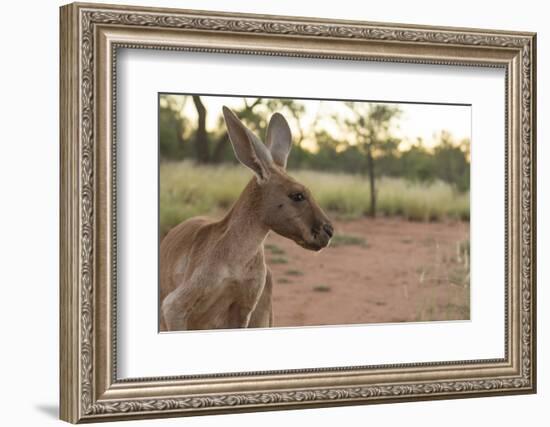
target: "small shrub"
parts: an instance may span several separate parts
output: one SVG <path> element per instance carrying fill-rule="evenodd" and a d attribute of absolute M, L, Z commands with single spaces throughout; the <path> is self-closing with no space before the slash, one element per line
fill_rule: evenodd
<path fill-rule="evenodd" d="M 291 269 L 285 272 L 286 275 L 293 276 L 302 276 L 303 274 L 303 272 L 299 270 Z"/>
<path fill-rule="evenodd" d="M 284 255 L 285 253 L 285 251 L 273 244 L 265 244 L 265 248 L 271 252 L 271 254 L 276 255 Z"/>
<path fill-rule="evenodd" d="M 356 246 L 367 247 L 367 242 L 364 238 L 357 236 L 341 234 L 336 234 L 331 240 L 330 246 L 334 247 L 343 246 Z"/>

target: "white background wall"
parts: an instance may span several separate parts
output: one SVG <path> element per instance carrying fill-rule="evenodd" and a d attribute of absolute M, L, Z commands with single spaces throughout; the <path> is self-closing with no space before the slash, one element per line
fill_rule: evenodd
<path fill-rule="evenodd" d="M 3 425 L 43 426 L 57 424 L 58 380 L 58 83 L 58 0 L 6 2 L 2 5 L 0 85 L 0 260 L 0 315 L 1 323 L 0 378 L 1 421 Z M 549 227 L 550 205 L 547 188 L 550 177 L 550 151 L 546 143 L 550 129 L 542 119 L 550 116 L 550 102 L 546 76 L 550 75 L 550 32 L 543 2 L 533 0 L 484 2 L 476 1 L 440 2 L 396 0 L 368 2 L 354 0 L 314 1 L 279 0 L 268 2 L 237 0 L 133 1 L 133 4 L 229 11 L 471 27 L 538 31 L 538 168 L 538 246 L 539 256 L 538 285 L 539 316 L 538 323 L 539 391 L 538 395 L 500 397 L 308 410 L 258 413 L 155 421 L 128 422 L 123 425 L 175 425 L 200 426 L 229 425 L 249 426 L 308 425 L 397 425 L 401 423 L 417 426 L 519 425 L 547 425 L 550 400 L 548 366 L 550 343 L 546 326 L 550 321 L 548 284 L 550 269 L 546 260 L 550 253 Z"/>

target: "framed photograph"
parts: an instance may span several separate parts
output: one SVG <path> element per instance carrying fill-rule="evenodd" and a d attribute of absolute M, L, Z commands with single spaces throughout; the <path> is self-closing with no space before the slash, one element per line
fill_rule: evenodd
<path fill-rule="evenodd" d="M 60 418 L 73 423 L 85 422 L 528 393 L 536 391 L 536 217 L 535 149 L 536 37 L 531 33 L 87 4 L 70 4 L 61 8 L 61 56 L 60 113 L 61 157 Z"/>

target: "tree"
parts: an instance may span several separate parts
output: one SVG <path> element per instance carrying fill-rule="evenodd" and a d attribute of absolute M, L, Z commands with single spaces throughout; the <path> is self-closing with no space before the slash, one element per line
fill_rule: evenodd
<path fill-rule="evenodd" d="M 401 114 L 401 110 L 397 107 L 385 104 L 369 103 L 346 102 L 346 105 L 349 109 L 351 113 L 351 118 L 344 120 L 344 126 L 357 146 L 366 157 L 366 164 L 370 187 L 370 206 L 369 215 L 373 217 L 376 215 L 376 208 L 375 157 L 384 153 L 392 152 L 396 150 L 399 142 L 400 141 L 391 135 L 391 126 L 394 120 Z"/>
<path fill-rule="evenodd" d="M 303 105 L 291 99 L 273 98 L 275 99 L 255 98 L 242 98 L 243 103 L 240 108 L 232 107 L 235 113 L 256 135 L 261 136 L 265 135 L 266 129 L 271 115 L 276 112 L 283 113 L 286 119 L 294 120 L 298 134 L 293 136 L 294 141 L 298 146 L 305 135 L 300 126 L 300 119 L 305 110 Z M 223 120 L 223 116 L 220 115 L 217 127 L 217 137 L 211 136 L 214 147 L 211 156 L 211 161 L 215 163 L 223 161 L 227 150 L 229 139 Z M 233 161 L 234 155 L 230 154 L 229 158 Z"/>
<path fill-rule="evenodd" d="M 235 162 L 235 158 L 229 148 L 229 138 L 224 121 L 223 117 L 220 113 L 218 120 L 217 129 L 217 135 L 211 135 L 210 138 L 213 144 L 213 148 L 211 153 L 210 160 L 213 163 L 219 163 L 228 159 Z M 254 102 L 249 103 L 246 98 L 243 98 L 243 105 L 240 109 L 234 108 L 235 113 L 252 129 L 255 129 L 261 118 L 254 110 L 258 105 L 262 104 L 263 98 L 257 98 Z"/>
<path fill-rule="evenodd" d="M 220 113 L 218 128 L 218 132 L 209 133 L 206 128 L 206 119 L 208 112 L 200 96 L 193 95 L 193 102 L 197 111 L 197 126 L 194 137 L 195 145 L 195 155 L 198 163 L 218 163 L 223 160 L 224 154 L 229 146 L 229 136 L 223 122 L 223 118 Z M 235 109 L 235 113 L 246 122 L 248 117 L 256 126 L 259 117 L 255 111 L 255 107 L 262 104 L 262 98 L 258 98 L 250 104 L 243 97 L 244 105 L 242 109 Z"/>
<path fill-rule="evenodd" d="M 208 144 L 208 137 L 206 127 L 206 119 L 207 111 L 200 97 L 201 96 L 193 95 L 192 97 L 198 116 L 197 129 L 195 135 L 195 145 L 197 160 L 200 163 L 208 163 L 210 159 L 210 156 Z"/>
<path fill-rule="evenodd" d="M 188 147 L 185 143 L 185 134 L 189 133 L 190 129 L 189 123 L 181 113 L 186 101 L 185 97 L 180 98 L 169 95 L 161 95 L 159 109 L 159 129 L 160 155 L 162 159 L 182 159 L 187 155 Z"/>
<path fill-rule="evenodd" d="M 440 143 L 434 149 L 434 161 L 436 173 L 439 178 L 449 183 L 454 184 L 459 191 L 465 191 L 469 189 L 470 185 L 469 140 L 461 141 L 457 143 L 453 138 L 451 134 L 443 130 L 439 136 Z"/>

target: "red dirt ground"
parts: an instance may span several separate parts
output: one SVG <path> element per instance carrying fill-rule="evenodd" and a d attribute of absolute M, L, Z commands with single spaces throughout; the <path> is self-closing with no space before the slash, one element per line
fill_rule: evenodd
<path fill-rule="evenodd" d="M 460 243 L 469 239 L 469 223 L 460 222 L 420 223 L 393 218 L 365 219 L 335 222 L 335 244 L 318 253 L 307 251 L 289 240 L 271 233 L 266 240 L 266 259 L 272 270 L 274 279 L 274 327 L 314 325 L 469 319 L 469 261 L 459 249 Z"/>

